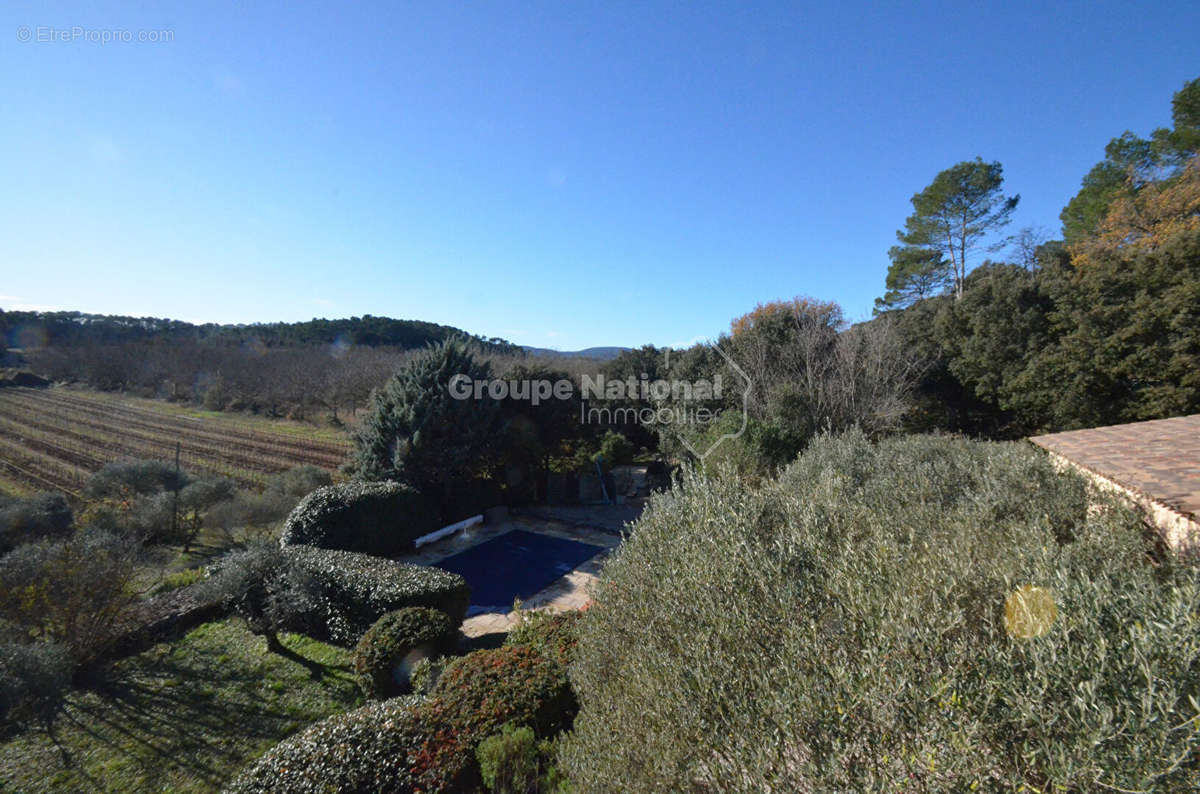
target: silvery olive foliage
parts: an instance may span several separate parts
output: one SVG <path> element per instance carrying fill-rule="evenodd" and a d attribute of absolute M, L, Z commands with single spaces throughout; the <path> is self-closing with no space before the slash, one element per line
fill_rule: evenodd
<path fill-rule="evenodd" d="M 819 438 L 780 477 L 753 489 L 721 473 L 689 473 L 674 490 L 656 497 L 604 571 L 595 604 L 583 618 L 571 677 L 582 708 L 559 757 L 577 792 L 964 790 L 1197 790 L 1200 783 L 1200 572 L 1151 550 L 1138 517 L 1026 444 L 990 444 L 940 437 L 903 437 L 874 444 L 857 432 Z M 1058 612 L 1047 633 L 1027 639 L 1008 636 L 1003 625 L 1006 597 L 1025 584 L 1043 588 L 1054 596 Z"/>

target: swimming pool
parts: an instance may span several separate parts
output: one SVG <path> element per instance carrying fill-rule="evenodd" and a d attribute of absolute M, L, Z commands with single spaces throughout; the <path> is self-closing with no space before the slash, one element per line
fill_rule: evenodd
<path fill-rule="evenodd" d="M 489 612 L 507 613 L 511 610 L 514 598 L 527 599 L 605 549 L 601 546 L 518 529 L 503 534 L 437 562 L 434 566 L 462 575 L 471 587 L 471 603 L 467 615 Z"/>

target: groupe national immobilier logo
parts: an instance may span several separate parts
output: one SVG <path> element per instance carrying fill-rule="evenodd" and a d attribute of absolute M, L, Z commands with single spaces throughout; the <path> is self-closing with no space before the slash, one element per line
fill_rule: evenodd
<path fill-rule="evenodd" d="M 672 430 L 689 451 L 702 460 L 724 441 L 741 435 L 745 430 L 751 381 L 741 368 L 718 345 L 714 347 L 729 367 L 728 373 L 716 372 L 707 378 L 685 379 L 651 378 L 646 374 L 621 378 L 608 377 L 602 373 L 581 375 L 578 389 L 580 422 L 586 424 L 611 425 L 634 424 Z M 457 400 L 506 400 L 525 401 L 534 406 L 553 400 L 567 401 L 576 398 L 576 384 L 566 377 L 554 380 L 541 378 L 510 379 L 496 378 L 480 379 L 457 373 L 446 383 L 450 396 Z M 724 404 L 731 393 L 740 397 L 741 422 L 737 429 L 705 442 L 700 449 L 686 429 L 703 429 L 725 412 L 713 405 Z M 669 349 L 666 354 L 666 370 L 670 368 Z M 736 383 L 726 382 L 730 376 Z"/>

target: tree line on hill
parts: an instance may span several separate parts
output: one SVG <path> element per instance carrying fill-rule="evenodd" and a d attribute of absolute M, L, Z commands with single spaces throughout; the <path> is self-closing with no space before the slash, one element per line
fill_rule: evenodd
<path fill-rule="evenodd" d="M 98 315 L 78 312 L 0 312 L 0 337 L 15 351 L 6 358 L 17 358 L 51 380 L 79 382 L 104 391 L 130 391 L 147 396 L 195 402 L 213 410 L 239 410 L 305 419 L 322 413 L 335 421 L 365 405 L 369 394 L 405 361 L 409 352 L 451 338 L 463 338 L 488 355 L 524 355 L 520 348 L 502 339 L 470 335 L 459 329 L 427 322 L 366 316 L 335 320 L 315 319 L 307 322 L 240 325 L 193 324 L 175 320 Z"/>
<path fill-rule="evenodd" d="M 402 320 L 369 315 L 331 320 L 321 318 L 291 323 L 218 324 L 212 323 L 196 324 L 172 319 L 91 314 L 75 311 L 0 311 L 0 331 L 12 347 L 74 346 L 94 344 L 103 345 L 155 340 L 176 341 L 186 339 L 233 347 L 270 348 L 323 345 L 416 348 L 454 336 L 467 336 L 490 349 L 511 352 L 517 347 L 503 339 L 474 336 L 454 327 L 416 320 Z"/>

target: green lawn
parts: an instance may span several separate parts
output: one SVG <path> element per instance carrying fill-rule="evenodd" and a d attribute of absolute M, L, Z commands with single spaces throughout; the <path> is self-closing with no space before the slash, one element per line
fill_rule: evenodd
<path fill-rule="evenodd" d="M 263 640 L 249 633 L 239 621 L 233 619 L 202 625 L 174 643 L 163 644 L 117 663 L 104 686 L 72 693 L 51 737 L 41 731 L 26 731 L 0 743 L 0 792 L 209 792 L 219 790 L 244 764 L 296 730 L 326 716 L 355 706 L 362 700 L 351 676 L 351 653 L 298 635 L 284 635 L 283 641 L 294 657 L 268 654 Z"/>

